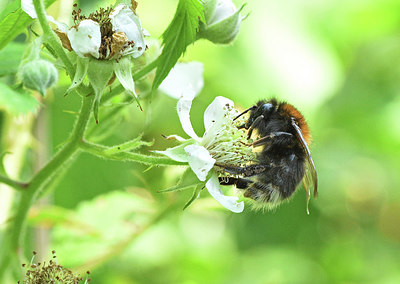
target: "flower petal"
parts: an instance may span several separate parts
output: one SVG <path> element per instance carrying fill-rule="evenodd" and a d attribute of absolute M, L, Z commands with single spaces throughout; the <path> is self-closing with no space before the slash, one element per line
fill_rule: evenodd
<path fill-rule="evenodd" d="M 96 58 L 99 58 L 99 50 L 101 43 L 101 36 L 100 27 L 98 23 L 94 21 L 90 20 L 84 20 L 80 22 L 79 26 L 68 31 L 68 37 L 70 41 L 71 45 L 76 54 L 81 57 L 84 57 L 90 54 L 91 55 Z"/>
<path fill-rule="evenodd" d="M 204 69 L 203 64 L 199 62 L 189 62 L 187 63 L 179 63 L 174 66 L 166 78 L 161 84 L 159 88 L 161 91 L 174 98 L 179 99 L 187 88 L 192 87 L 196 97 L 200 93 L 204 85 L 203 75 Z"/>
<path fill-rule="evenodd" d="M 187 145 L 184 149 L 187 154 L 188 158 L 188 161 L 189 165 L 200 181 L 205 181 L 208 173 L 212 168 L 214 165 L 216 160 L 211 156 L 207 149 L 202 146 L 195 145 L 191 144 L 193 145 Z"/>
<path fill-rule="evenodd" d="M 184 148 L 188 146 L 187 144 L 183 144 L 172 148 L 169 148 L 164 151 L 152 151 L 153 153 L 157 153 L 165 155 L 172 159 L 176 161 L 183 162 L 188 162 L 188 155 Z"/>
<path fill-rule="evenodd" d="M 190 110 L 195 93 L 194 92 L 190 87 L 189 89 L 185 90 L 182 97 L 178 100 L 177 106 L 177 110 L 180 121 L 183 129 L 187 135 L 188 135 L 195 140 L 199 142 L 201 140 L 200 139 L 194 131 L 190 120 Z"/>
<path fill-rule="evenodd" d="M 234 104 L 231 100 L 221 96 L 217 96 L 214 100 L 207 108 L 204 114 L 204 124 L 206 132 L 215 124 L 217 125 L 222 124 L 225 113 L 233 109 Z"/>
<path fill-rule="evenodd" d="M 133 47 L 129 47 L 124 50 L 123 54 L 126 55 L 131 54 L 135 58 L 141 56 L 146 49 L 146 45 L 144 40 L 144 36 L 139 17 L 126 5 L 120 4 L 114 10 L 110 15 L 111 22 L 113 27 L 116 32 L 124 32 L 130 41 L 134 43 Z"/>
<path fill-rule="evenodd" d="M 34 19 L 38 17 L 37 16 L 33 3 L 33 0 L 21 0 L 21 6 L 22 10 L 26 13 L 32 18 Z"/>
<path fill-rule="evenodd" d="M 221 190 L 217 174 L 213 174 L 211 178 L 207 181 L 206 186 L 211 196 L 215 199 L 223 206 L 231 211 L 235 213 L 239 213 L 243 211 L 244 209 L 244 201 L 238 202 L 237 203 L 238 197 L 232 196 L 225 196 Z"/>

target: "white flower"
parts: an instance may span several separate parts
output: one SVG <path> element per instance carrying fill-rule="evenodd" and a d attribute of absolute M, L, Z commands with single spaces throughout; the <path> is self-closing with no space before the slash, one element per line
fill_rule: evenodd
<path fill-rule="evenodd" d="M 52 17 L 47 16 L 48 20 L 56 24 L 58 29 L 57 34 L 60 38 L 64 47 L 74 52 L 80 57 L 92 56 L 97 59 L 118 59 L 123 56 L 130 55 L 134 58 L 141 56 L 147 47 L 143 37 L 149 33 L 143 29 L 139 18 L 131 7 L 121 4 L 113 9 L 110 8 L 101 10 L 88 17 L 83 16 L 81 20 L 80 10 L 73 13 L 75 25 L 69 28 L 65 24 L 55 21 Z M 32 1 L 33 0 L 21 0 L 21 7 L 27 14 L 33 18 L 37 18 Z M 107 12 L 110 12 L 107 19 Z M 101 31 L 105 32 L 102 35 Z"/>
<path fill-rule="evenodd" d="M 194 94 L 193 90 L 189 90 L 178 102 L 177 109 L 183 131 L 192 138 L 187 140 L 175 135 L 168 136 L 184 143 L 179 146 L 162 151 L 155 151 L 178 161 L 187 162 L 192 170 L 200 181 L 204 181 L 206 187 L 211 195 L 222 205 L 233 212 L 238 213 L 242 212 L 244 208 L 244 201 L 238 202 L 238 197 L 234 196 L 225 196 L 222 192 L 217 175 L 223 173 L 216 164 L 241 166 L 252 160 L 254 156 L 250 147 L 245 147 L 246 136 L 244 132 L 236 127 L 240 122 L 232 120 L 238 113 L 233 107 L 233 102 L 226 98 L 220 96 L 215 98 L 213 102 L 208 106 L 204 114 L 205 133 L 201 138 L 197 136 L 191 124 L 189 114 Z"/>
<path fill-rule="evenodd" d="M 178 63 L 173 67 L 168 75 L 161 84 L 159 88 L 162 92 L 173 98 L 178 99 L 184 95 L 188 89 L 192 89 L 196 95 L 200 93 L 204 85 L 204 81 L 203 77 L 204 67 L 202 63 L 198 62 L 189 62 L 185 63 Z"/>
<path fill-rule="evenodd" d="M 56 32 L 60 39 L 64 48 L 75 52 L 78 56 L 76 63 L 76 71 L 70 87 L 67 91 L 68 93 L 80 85 L 87 76 L 95 92 L 95 100 L 93 111 L 97 123 L 98 121 L 98 110 L 103 91 L 115 75 L 128 93 L 137 100 L 139 106 L 138 96 L 135 91 L 135 87 L 132 75 L 132 65 L 131 58 L 136 58 L 142 55 L 147 48 L 143 37 L 149 33 L 143 29 L 141 25 L 140 20 L 135 11 L 137 4 L 134 0 L 131 0 L 132 7 L 122 4 L 114 8 L 101 9 L 87 16 L 80 15 L 82 9 L 74 9 L 72 13 L 74 24 L 70 29 L 67 25 L 55 21 L 52 17 L 47 16 L 47 19 L 57 25 Z M 33 18 L 38 18 L 34 8 L 32 0 L 21 0 L 21 7 L 27 14 Z"/>

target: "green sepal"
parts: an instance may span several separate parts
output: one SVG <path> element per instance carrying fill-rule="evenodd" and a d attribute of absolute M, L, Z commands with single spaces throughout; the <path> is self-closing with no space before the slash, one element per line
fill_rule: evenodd
<path fill-rule="evenodd" d="M 201 186 L 202 188 L 205 184 L 205 182 L 201 182 L 197 177 L 193 171 L 192 172 L 191 168 L 187 168 L 176 186 L 170 187 L 170 188 L 158 191 L 160 193 L 172 192 L 176 191 L 180 191 L 192 188 L 196 186 Z"/>
<path fill-rule="evenodd" d="M 98 124 L 98 109 L 100 104 L 101 96 L 103 92 L 111 78 L 113 74 L 113 62 L 111 61 L 91 59 L 89 62 L 87 73 L 88 78 L 94 90 L 95 94 L 95 99 L 93 111 L 96 122 Z"/>
<path fill-rule="evenodd" d="M 192 204 L 200 195 L 201 191 L 204 187 L 204 185 L 198 185 L 194 190 L 192 196 L 189 200 L 185 205 L 182 210 L 184 210 Z"/>
<path fill-rule="evenodd" d="M 109 155 L 118 154 L 116 153 L 123 152 L 127 152 L 138 148 L 142 146 L 152 146 L 154 142 L 152 140 L 151 142 L 143 141 L 141 140 L 142 136 L 142 134 L 140 135 L 134 139 L 118 145 L 112 147 L 104 151 L 104 154 Z"/>
<path fill-rule="evenodd" d="M 200 29 L 198 35 L 198 37 L 207 39 L 214 43 L 219 44 L 228 44 L 232 42 L 237 35 L 239 31 L 240 26 L 242 19 L 240 13 L 246 4 L 243 4 L 235 13 L 228 17 L 222 20 L 212 24 L 211 25 L 203 24 L 200 25 Z"/>
<path fill-rule="evenodd" d="M 165 149 L 167 150 L 162 151 L 158 151 L 156 150 L 151 152 L 164 155 L 176 161 L 183 162 L 188 162 L 188 155 L 184 149 L 186 146 L 194 143 L 194 140 L 192 139 L 188 139 L 181 144 L 177 146 L 170 148 Z"/>
<path fill-rule="evenodd" d="M 114 62 L 114 71 L 119 81 L 124 88 L 127 93 L 136 99 L 136 101 L 142 111 L 142 108 L 138 99 L 138 97 L 135 91 L 135 87 L 133 79 L 132 68 L 132 63 L 129 57 L 127 56 L 122 58 L 117 61 L 116 59 Z"/>
<path fill-rule="evenodd" d="M 217 0 L 206 0 L 203 5 L 204 9 L 205 22 L 208 23 L 214 14 L 217 6 Z"/>
<path fill-rule="evenodd" d="M 76 65 L 76 70 L 74 78 L 73 78 L 71 86 L 69 87 L 64 96 L 66 96 L 67 95 L 82 83 L 87 74 L 89 63 L 89 58 L 87 57 L 83 58 L 78 56 L 77 58 Z"/>

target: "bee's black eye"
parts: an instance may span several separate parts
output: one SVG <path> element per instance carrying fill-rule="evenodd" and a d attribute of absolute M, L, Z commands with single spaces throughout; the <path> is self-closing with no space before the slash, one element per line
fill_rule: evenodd
<path fill-rule="evenodd" d="M 271 103 L 267 103 L 263 105 L 262 108 L 263 112 L 266 113 L 264 112 L 269 112 L 273 109 L 273 105 Z"/>

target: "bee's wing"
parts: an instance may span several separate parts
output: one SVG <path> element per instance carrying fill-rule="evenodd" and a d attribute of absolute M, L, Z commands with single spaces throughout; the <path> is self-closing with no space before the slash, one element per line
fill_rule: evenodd
<path fill-rule="evenodd" d="M 307 196 L 309 199 L 309 190 L 310 186 L 314 186 L 314 192 L 313 194 L 316 198 L 318 194 L 317 189 L 317 184 L 318 182 L 316 169 L 313 161 L 311 155 L 310 151 L 304 138 L 301 130 L 292 117 L 292 125 L 296 131 L 296 135 L 299 140 L 306 155 L 306 164 L 305 173 L 304 177 L 302 181 L 306 191 Z"/>

